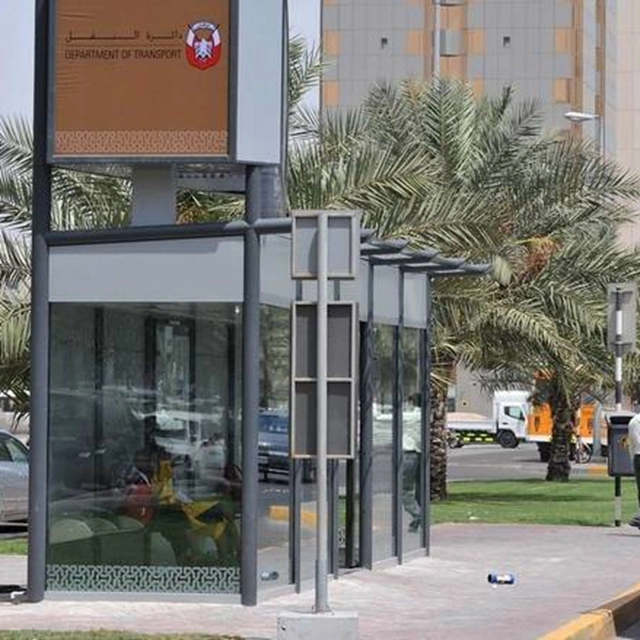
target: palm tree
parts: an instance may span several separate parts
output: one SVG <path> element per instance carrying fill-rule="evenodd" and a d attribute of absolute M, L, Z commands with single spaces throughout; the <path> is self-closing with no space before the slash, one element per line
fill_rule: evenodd
<path fill-rule="evenodd" d="M 454 82 L 438 82 L 431 85 L 407 82 L 395 87 L 375 88 L 365 107 L 365 125 L 377 148 L 397 158 L 421 157 L 423 182 L 409 199 L 398 193 L 393 209 L 370 208 L 366 223 L 383 234 L 408 236 L 416 246 L 435 245 L 446 253 L 494 263 L 494 279 L 436 282 L 434 361 L 438 373 L 446 379 L 460 360 L 479 368 L 500 368 L 513 361 L 528 376 L 529 386 L 536 371 L 551 368 L 556 391 L 549 396 L 555 416 L 554 449 L 548 472 L 549 479 L 567 478 L 567 440 L 572 404 L 577 390 L 609 383 L 603 364 L 604 290 L 606 281 L 635 277 L 639 267 L 638 255 L 615 247 L 616 228 L 629 219 L 631 202 L 640 192 L 640 183 L 611 162 L 604 162 L 589 143 L 544 134 L 540 109 L 533 103 L 516 103 L 509 89 L 500 97 L 476 101 L 468 87 Z M 432 423 L 432 493 L 435 498 L 446 497 L 446 451 L 443 413 L 446 385 L 434 383 Z"/>
<path fill-rule="evenodd" d="M 535 403 L 549 402 L 554 418 L 551 455 L 547 475 L 548 480 L 568 481 L 570 469 L 568 454 L 575 416 L 582 394 L 588 394 L 603 397 L 613 386 L 613 359 L 606 347 L 606 290 L 608 282 L 636 280 L 640 275 L 640 253 L 619 248 L 613 235 L 605 233 L 599 236 L 568 238 L 562 243 L 556 242 L 553 249 L 530 275 L 529 281 L 523 279 L 513 289 L 521 304 L 536 305 L 544 311 L 555 326 L 562 350 L 555 354 L 548 350 L 531 351 L 528 362 L 507 355 L 504 341 L 492 347 L 491 357 L 495 358 L 493 372 L 493 386 L 519 381 L 530 386 L 534 377 L 536 382 L 532 398 Z M 480 318 L 478 328 L 483 330 L 485 355 L 475 353 L 476 362 L 486 361 L 487 335 L 492 333 L 491 327 L 483 326 L 484 319 Z M 474 348 L 479 349 L 479 341 L 476 337 Z"/>
<path fill-rule="evenodd" d="M 23 119 L 0 119 L 0 223 L 2 227 L 0 234 L 0 392 L 10 395 L 15 400 L 18 418 L 28 412 L 29 398 L 30 284 L 31 249 L 29 232 L 31 220 L 33 139 L 30 125 Z M 113 227 L 125 224 L 129 215 L 130 187 L 125 181 L 112 177 L 55 169 L 52 176 L 52 229 L 61 229 Z"/>

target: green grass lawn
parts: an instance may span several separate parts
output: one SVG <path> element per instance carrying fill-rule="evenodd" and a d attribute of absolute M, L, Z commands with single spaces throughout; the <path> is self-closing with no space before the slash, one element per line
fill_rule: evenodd
<path fill-rule="evenodd" d="M 241 640 L 236 636 L 200 635 L 183 634 L 177 635 L 152 635 L 132 634 L 116 631 L 62 632 L 26 631 L 0 631 L 0 640 L 179 640 Z"/>
<path fill-rule="evenodd" d="M 576 479 L 566 483 L 554 483 L 541 480 L 493 481 L 478 482 L 474 481 L 449 483 L 449 497 L 447 501 L 433 504 L 433 521 L 437 523 L 451 522 L 460 523 L 474 522 L 605 526 L 614 525 L 614 483 L 611 478 L 596 479 Z M 637 509 L 637 493 L 634 479 L 623 479 L 622 486 L 623 510 L 623 522 L 628 521 Z"/>
<path fill-rule="evenodd" d="M 17 539 L 0 540 L 0 555 L 25 555 L 27 552 L 28 546 L 26 538 L 15 538 Z"/>

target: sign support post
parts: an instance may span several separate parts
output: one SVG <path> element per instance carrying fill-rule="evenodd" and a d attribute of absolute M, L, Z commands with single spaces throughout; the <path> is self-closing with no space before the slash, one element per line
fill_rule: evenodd
<path fill-rule="evenodd" d="M 328 220 L 326 214 L 320 212 L 318 216 L 317 271 L 317 290 L 318 294 L 317 313 L 317 453 L 317 492 L 318 496 L 317 517 L 317 555 L 315 609 L 316 613 L 329 612 L 328 595 L 328 498 L 327 475 L 327 349 L 328 345 L 327 334 L 328 260 Z"/>
<path fill-rule="evenodd" d="M 615 385 L 615 405 L 616 411 L 622 411 L 622 366 L 623 344 L 623 324 L 622 301 L 622 292 L 619 286 L 616 286 L 615 293 Z"/>
<path fill-rule="evenodd" d="M 608 300 L 608 341 L 609 349 L 613 350 L 615 359 L 614 379 L 615 389 L 615 409 L 618 413 L 622 411 L 623 387 L 623 354 L 635 351 L 636 341 L 636 323 L 637 285 L 633 282 L 609 284 L 607 292 Z M 621 526 L 622 516 L 622 491 L 621 478 L 619 474 L 614 474 L 615 527 Z M 600 424 L 594 424 L 594 436 L 593 440 L 594 456 L 601 457 Z M 608 443 L 608 451 L 609 465 L 611 465 L 613 444 L 609 434 Z"/>
<path fill-rule="evenodd" d="M 615 290 L 615 397 L 615 407 L 616 411 L 622 411 L 622 383 L 623 327 L 622 298 L 622 291 L 618 285 Z M 621 477 L 616 475 L 614 481 L 614 495 L 615 509 L 614 523 L 616 527 L 620 527 L 622 519 L 622 494 Z M 594 425 L 594 455 L 601 457 L 600 434 L 599 425 Z"/>
<path fill-rule="evenodd" d="M 317 500 L 315 577 L 315 601 L 310 620 L 303 614 L 290 614 L 279 618 L 279 639 L 307 638 L 311 629 L 318 635 L 318 625 L 325 629 L 327 637 L 357 638 L 357 614 L 333 612 L 330 608 L 328 594 L 329 554 L 329 505 L 328 460 L 352 459 L 355 450 L 356 348 L 358 315 L 356 302 L 329 301 L 329 280 L 356 279 L 360 255 L 360 234 L 358 213 L 348 211 L 293 211 L 291 266 L 292 280 L 316 280 L 317 301 L 297 301 L 292 308 L 291 444 L 291 457 L 314 459 L 316 464 Z"/>

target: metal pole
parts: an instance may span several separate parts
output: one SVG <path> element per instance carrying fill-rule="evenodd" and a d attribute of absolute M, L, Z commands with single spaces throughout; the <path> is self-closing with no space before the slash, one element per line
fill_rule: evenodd
<path fill-rule="evenodd" d="M 615 396 L 615 405 L 616 411 L 622 411 L 622 346 L 623 323 L 622 306 L 622 291 L 617 287 L 615 293 Z M 621 485 L 621 478 L 616 475 L 614 488 L 615 494 L 615 527 L 621 526 L 622 512 Z"/>
<path fill-rule="evenodd" d="M 292 458 L 290 461 L 290 468 L 292 471 L 290 482 L 290 506 L 291 510 L 290 517 L 290 580 L 295 586 L 296 593 L 300 593 L 302 581 L 301 560 L 301 525 L 303 461 L 298 459 Z M 302 281 L 296 279 L 295 284 L 297 302 L 303 300 L 303 288 Z M 288 433 L 291 440 L 291 428 Z M 291 418 L 288 425 L 291 426 Z M 291 450 L 291 445 L 289 442 L 289 447 Z"/>
<path fill-rule="evenodd" d="M 339 506 L 339 460 L 328 460 L 328 471 L 330 491 L 329 510 L 329 518 L 331 535 L 330 538 L 330 569 L 334 579 L 338 579 L 339 575 Z"/>
<path fill-rule="evenodd" d="M 51 170 L 46 161 L 48 88 L 49 0 L 36 0 L 36 10 L 35 38 L 36 43 L 35 62 L 35 75 L 34 126 L 32 253 L 31 320 L 31 366 L 29 488 L 29 542 L 27 599 L 31 602 L 41 601 L 44 596 L 46 575 L 47 504 L 48 455 L 49 321 L 48 294 L 48 252 L 45 236 L 50 226 L 51 196 Z"/>
<path fill-rule="evenodd" d="M 622 516 L 621 477 L 616 475 L 614 478 L 615 504 L 615 526 L 620 528 L 621 524 Z"/>
<path fill-rule="evenodd" d="M 602 447 L 600 423 L 601 410 L 599 405 L 594 415 L 593 428 L 593 460 L 599 460 L 602 458 Z M 602 155 L 604 150 L 603 134 L 604 128 L 602 115 L 598 115 L 596 119 L 596 148 L 598 155 Z M 616 353 L 616 369 L 618 364 L 617 361 L 617 350 Z M 620 369 L 622 368 L 622 364 L 620 360 Z M 616 314 L 616 324 L 617 322 L 617 312 Z M 620 404 L 622 397 L 620 394 Z M 616 390 L 616 398 L 618 392 Z M 616 327 L 616 335 L 617 331 L 617 324 Z M 620 330 L 623 328 L 620 325 Z"/>
<path fill-rule="evenodd" d="M 604 125 L 602 115 L 598 114 L 594 114 L 593 119 L 595 123 L 595 138 L 596 152 L 600 155 L 604 155 L 604 140 L 603 136 L 604 132 Z"/>
<path fill-rule="evenodd" d="M 431 354 L 432 322 L 432 287 L 431 279 L 427 274 L 426 279 L 426 300 L 427 304 L 426 315 L 426 328 L 424 336 L 424 354 L 423 358 L 424 368 L 422 440 L 423 465 L 422 494 L 423 498 L 422 511 L 422 545 L 424 546 L 426 555 L 430 555 L 430 532 L 431 510 L 430 485 L 431 473 Z"/>
<path fill-rule="evenodd" d="M 394 388 L 393 411 L 393 447 L 394 451 L 393 462 L 394 481 L 393 504 L 393 517 L 395 533 L 395 550 L 399 563 L 402 563 L 403 549 L 403 506 L 402 502 L 403 480 L 403 464 L 404 460 L 403 453 L 403 374 L 404 370 L 403 359 L 404 311 L 404 272 L 400 269 L 398 295 L 399 313 L 398 324 L 395 328 L 394 351 Z"/>
<path fill-rule="evenodd" d="M 330 610 L 328 602 L 328 548 L 327 531 L 328 527 L 327 480 L 327 362 L 328 328 L 327 314 L 328 304 L 328 217 L 323 211 L 318 217 L 318 237 L 317 248 L 318 268 L 317 337 L 317 456 L 317 493 L 318 497 L 317 512 L 317 542 L 315 613 L 324 613 Z"/>
<path fill-rule="evenodd" d="M 243 465 L 241 543 L 241 596 L 242 604 L 252 606 L 257 605 L 257 522 L 259 486 L 258 467 L 259 380 L 260 326 L 260 242 L 256 229 L 250 228 L 245 232 L 244 250 L 243 354 L 242 455 Z M 261 173 L 259 167 L 249 165 L 247 172 L 246 204 L 245 219 L 251 226 L 261 215 Z"/>
<path fill-rule="evenodd" d="M 440 56 L 441 42 L 441 0 L 434 0 L 433 4 L 434 8 L 433 57 L 433 78 L 439 78 L 440 74 L 440 62 L 441 54 Z"/>
<path fill-rule="evenodd" d="M 615 293 L 615 405 L 616 411 L 622 411 L 622 366 L 623 344 L 623 325 L 622 302 L 622 291 L 617 287 Z"/>
<path fill-rule="evenodd" d="M 370 261 L 368 267 L 369 275 L 368 283 L 367 318 L 366 322 L 362 324 L 360 359 L 360 418 L 361 424 L 360 443 L 360 565 L 371 570 L 373 566 L 372 528 L 373 480 L 372 476 L 373 456 L 373 398 L 374 394 L 373 379 L 374 340 L 373 332 L 374 316 L 374 268 Z"/>

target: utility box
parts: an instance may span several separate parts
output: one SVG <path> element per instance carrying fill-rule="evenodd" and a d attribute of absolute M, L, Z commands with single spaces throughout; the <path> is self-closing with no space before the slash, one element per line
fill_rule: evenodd
<path fill-rule="evenodd" d="M 629 451 L 628 432 L 628 424 L 635 414 L 628 412 L 624 412 L 607 416 L 608 430 L 608 476 L 634 476 L 633 461 Z"/>

